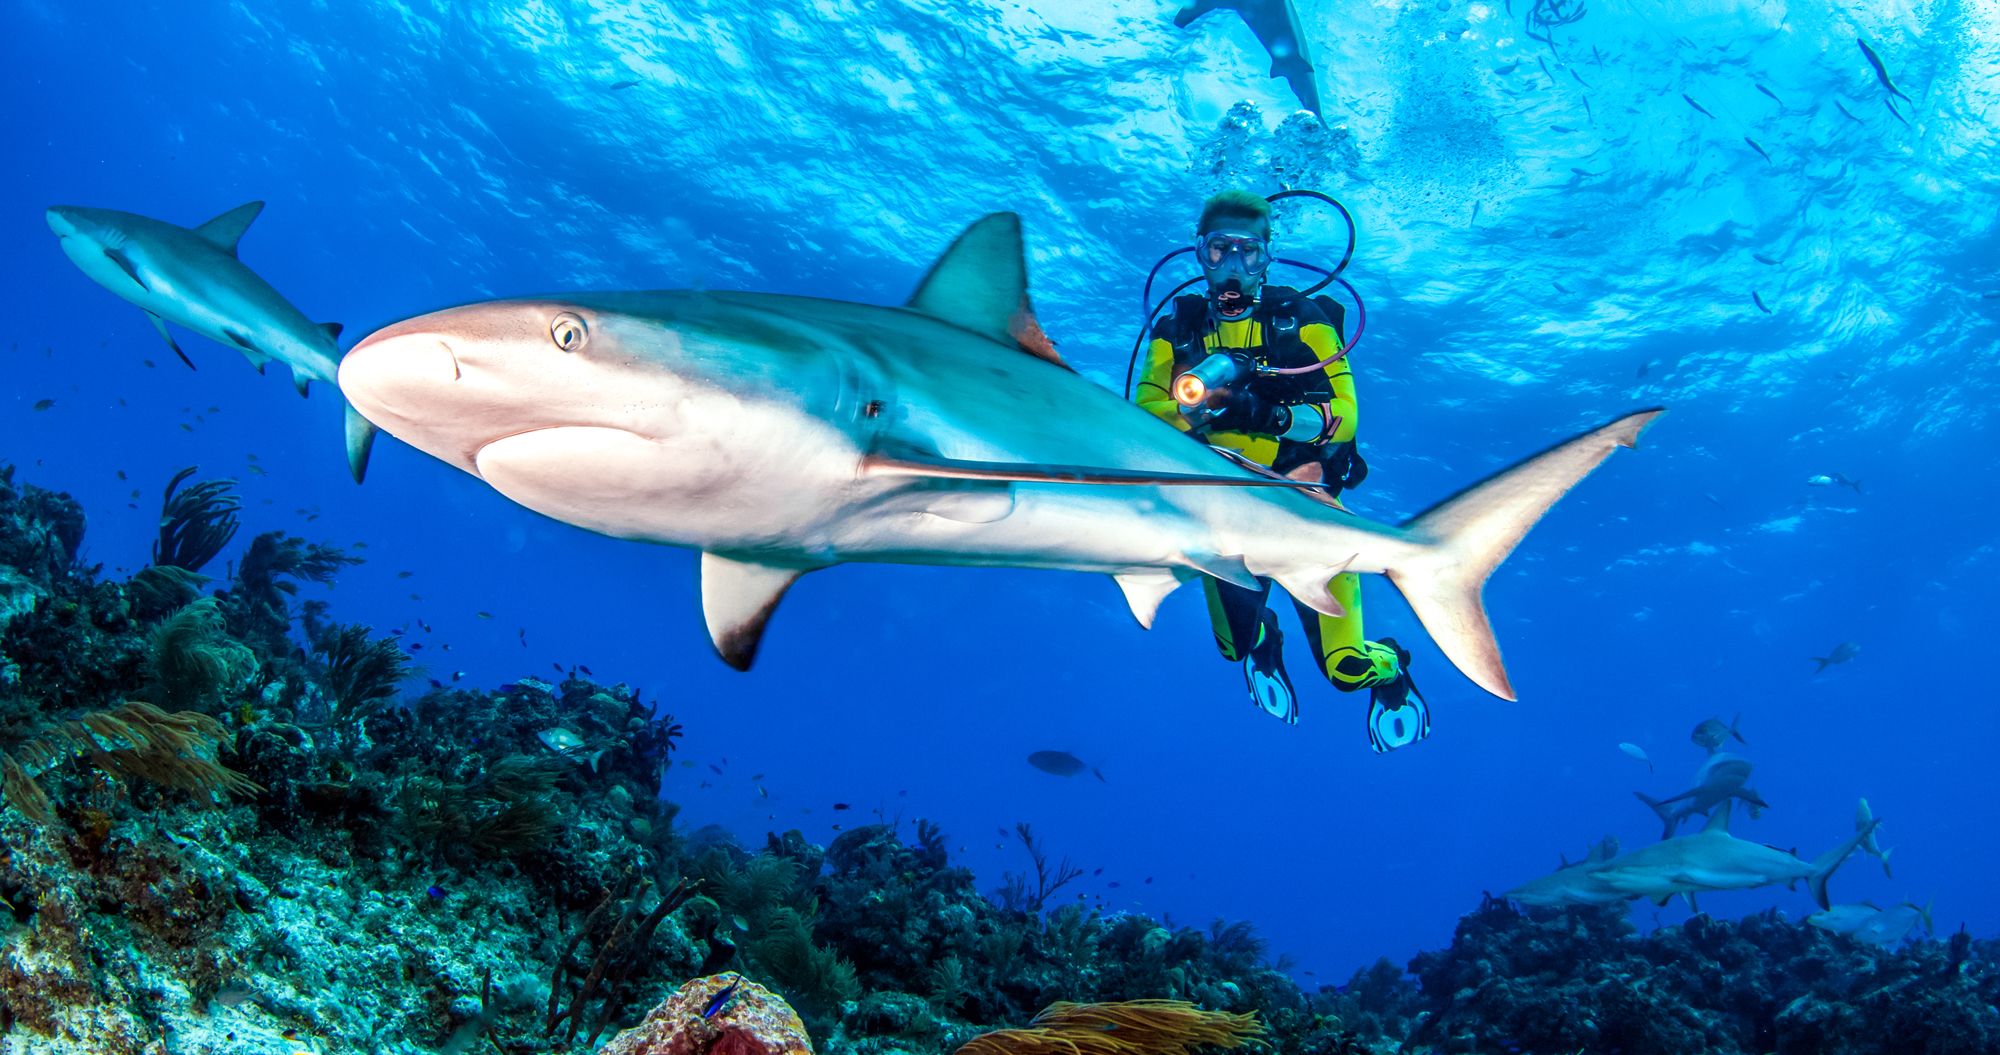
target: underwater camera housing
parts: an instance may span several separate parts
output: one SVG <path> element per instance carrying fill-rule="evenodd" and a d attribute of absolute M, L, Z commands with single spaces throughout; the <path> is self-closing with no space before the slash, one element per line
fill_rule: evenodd
<path fill-rule="evenodd" d="M 1357 290 L 1340 276 L 1352 261 L 1358 234 L 1351 214 L 1337 199 L 1317 190 L 1287 189 L 1265 197 L 1270 204 L 1292 197 L 1308 197 L 1328 204 L 1339 212 L 1347 227 L 1347 245 L 1340 261 L 1332 270 L 1310 263 L 1276 256 L 1272 262 L 1322 275 L 1319 281 L 1305 289 L 1261 302 L 1266 305 L 1280 305 L 1309 299 L 1337 282 L 1356 306 L 1356 327 L 1352 338 L 1332 354 L 1309 366 L 1286 368 L 1258 367 L 1246 357 L 1217 353 L 1174 379 L 1173 396 L 1184 409 L 1198 406 L 1212 393 L 1257 375 L 1280 376 L 1315 372 L 1346 356 L 1359 341 L 1366 325 L 1366 308 Z M 1142 304 L 1148 309 L 1130 353 L 1123 392 L 1130 399 L 1138 355 L 1162 310 L 1183 292 L 1206 277 L 1200 274 L 1175 286 L 1155 303 L 1150 292 L 1162 268 L 1178 256 L 1195 253 L 1192 245 L 1169 251 L 1152 266 L 1142 292 Z M 1229 364 L 1218 362 L 1219 358 L 1241 361 Z M 1193 374 L 1195 380 L 1182 383 Z"/>

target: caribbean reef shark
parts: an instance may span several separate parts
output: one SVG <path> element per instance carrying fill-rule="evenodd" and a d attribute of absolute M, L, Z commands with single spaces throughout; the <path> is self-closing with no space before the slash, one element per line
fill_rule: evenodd
<path fill-rule="evenodd" d="M 1297 12 L 1291 0 L 1193 0 L 1176 14 L 1174 24 L 1183 28 L 1216 9 L 1230 9 L 1238 13 L 1270 55 L 1272 62 L 1270 77 L 1285 79 L 1304 109 L 1323 117 L 1313 64 Z"/>
<path fill-rule="evenodd" d="M 337 369 L 339 324 L 315 324 L 237 257 L 238 241 L 265 204 L 252 201 L 191 229 L 127 212 L 71 206 L 49 207 L 45 217 L 65 253 L 92 280 L 142 309 L 169 346 L 192 369 L 193 365 L 165 327 L 170 321 L 241 352 L 261 373 L 272 359 L 287 366 L 302 397 L 313 379 L 334 384 Z M 345 409 L 346 446 L 350 471 L 357 483 L 363 479 L 375 429 L 350 406 Z"/>
<path fill-rule="evenodd" d="M 1506 892 L 1503 897 L 1523 905 L 1538 907 L 1562 907 L 1576 905 L 1608 905 L 1632 899 L 1632 895 L 1617 890 L 1597 879 L 1596 872 L 1617 856 L 1619 843 L 1611 836 L 1591 848 L 1583 860 L 1573 864 L 1566 861 L 1556 872 L 1525 883 Z"/>
<path fill-rule="evenodd" d="M 1681 821 L 1693 815 L 1710 813 L 1715 807 L 1733 798 L 1742 800 L 1749 806 L 1753 820 L 1768 805 L 1755 790 L 1744 787 L 1753 769 L 1750 762 L 1738 756 L 1718 751 L 1704 761 L 1694 778 L 1694 787 L 1664 800 L 1653 799 L 1642 792 L 1635 792 L 1636 796 L 1656 813 L 1664 823 L 1663 839 L 1672 837 Z M 1683 803 L 1678 809 L 1669 808 L 1676 803 Z"/>
<path fill-rule="evenodd" d="M 1868 841 L 1880 822 L 1864 813 L 1858 817 L 1854 834 L 1810 863 L 1774 847 L 1735 838 L 1728 831 L 1730 807 L 1726 800 L 1715 810 L 1701 833 L 1670 838 L 1608 862 L 1591 870 L 1592 878 L 1610 889 L 1628 895 L 1648 897 L 1663 905 L 1675 895 L 1687 896 L 1692 906 L 1695 895 L 1708 891 L 1747 889 L 1780 883 L 1790 885 L 1804 879 L 1816 903 L 1823 909 L 1829 906 L 1826 884 L 1831 875 L 1854 851 Z"/>
<path fill-rule="evenodd" d="M 1078 570 L 1113 575 L 1140 624 L 1149 626 L 1164 596 L 1200 574 L 1247 586 L 1268 577 L 1315 611 L 1340 611 L 1326 584 L 1344 569 L 1388 575 L 1453 662 L 1485 690 L 1514 699 L 1480 596 L 1482 584 L 1548 507 L 1619 446 L 1631 446 L 1659 410 L 1632 413 L 1497 474 L 1399 527 L 1373 523 L 1334 507 L 1296 482 L 1235 463 L 1063 365 L 1032 319 L 1018 217 L 1002 212 L 976 222 L 948 249 L 903 308 L 758 293 L 695 291 L 602 293 L 486 302 L 415 317 L 373 333 L 347 353 L 338 377 L 346 395 L 372 423 L 540 513 L 601 534 L 701 550 L 700 591 L 710 638 L 726 663 L 747 670 L 778 601 L 801 574 L 848 561 Z"/>

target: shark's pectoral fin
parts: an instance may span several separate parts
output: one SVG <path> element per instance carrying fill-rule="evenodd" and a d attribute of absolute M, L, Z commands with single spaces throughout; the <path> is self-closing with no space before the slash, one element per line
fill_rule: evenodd
<path fill-rule="evenodd" d="M 789 586 L 808 569 L 767 564 L 703 552 L 699 576 L 705 622 L 719 656 L 734 669 L 745 672 L 752 665 L 766 625 Z"/>
<path fill-rule="evenodd" d="M 1160 606 L 1164 599 L 1185 581 L 1185 577 L 1169 569 L 1150 568 L 1113 575 L 1124 595 L 1133 615 L 1142 628 L 1151 629 Z"/>
<path fill-rule="evenodd" d="M 192 370 L 196 369 L 195 365 L 178 345 L 167 328 L 164 320 L 161 316 L 147 311 L 146 315 L 162 338 L 169 346 L 180 360 Z"/>
<path fill-rule="evenodd" d="M 1072 465 L 960 461 L 922 453 L 920 452 L 870 453 L 861 462 L 860 475 L 867 477 L 905 477 L 1033 483 L 1150 486 L 1211 486 L 1312 488 L 1320 485 L 1273 476 L 1228 476 Z"/>
<path fill-rule="evenodd" d="M 140 275 L 136 266 L 127 253 L 117 248 L 108 248 L 103 251 L 103 255 L 115 264 L 143 290 L 151 292 L 150 288 Z"/>
<path fill-rule="evenodd" d="M 344 406 L 344 436 L 346 453 L 351 475 L 357 485 L 364 480 L 371 450 L 377 431 L 376 427 L 359 413 L 350 403 Z"/>
<path fill-rule="evenodd" d="M 261 201 L 252 201 L 228 211 L 194 228 L 193 232 L 232 256 L 237 255 L 238 242 L 247 228 L 261 212 L 265 203 Z"/>

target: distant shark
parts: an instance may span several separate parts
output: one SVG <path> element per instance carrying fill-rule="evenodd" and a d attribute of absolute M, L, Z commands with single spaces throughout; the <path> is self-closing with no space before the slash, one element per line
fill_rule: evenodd
<path fill-rule="evenodd" d="M 1284 78 L 1304 108 L 1323 118 L 1315 73 L 1308 46 L 1297 12 L 1291 0 L 1194 0 L 1176 13 L 1175 26 L 1184 28 L 1215 9 L 1236 10 L 1272 58 L 1270 77 Z"/>
<path fill-rule="evenodd" d="M 802 573 L 850 561 L 1091 571 L 1113 576 L 1142 626 L 1174 588 L 1203 574 L 1247 587 L 1269 578 L 1317 612 L 1341 611 L 1326 584 L 1342 570 L 1386 574 L 1455 665 L 1489 693 L 1515 698 L 1480 599 L 1483 582 L 1551 505 L 1619 446 L 1631 446 L 1659 410 L 1632 413 L 1499 473 L 1399 527 L 1373 523 L 1339 509 L 1300 483 L 1233 462 L 1065 366 L 1032 320 L 1018 217 L 1002 212 L 977 221 L 946 252 L 903 308 L 790 296 L 708 291 L 605 293 L 488 302 L 432 313 L 378 330 L 350 350 L 338 373 L 345 394 L 371 422 L 540 513 L 602 534 L 701 550 L 700 591 L 710 638 L 726 663 L 747 670 L 779 599 Z"/>
<path fill-rule="evenodd" d="M 1591 849 L 1582 861 L 1575 863 L 1564 862 L 1557 871 L 1514 888 L 1501 895 L 1506 899 L 1531 907 L 1563 907 L 1577 905 L 1608 905 L 1631 899 L 1633 895 L 1614 889 L 1597 878 L 1596 871 L 1615 858 L 1619 850 L 1616 838 L 1608 837 Z"/>
<path fill-rule="evenodd" d="M 1704 815 L 1733 798 L 1743 800 L 1751 809 L 1753 819 L 1768 805 L 1756 791 L 1745 786 L 1753 768 L 1750 762 L 1732 754 L 1717 752 L 1710 755 L 1696 773 L 1693 788 L 1663 800 L 1654 799 L 1641 792 L 1634 794 L 1660 817 L 1665 826 L 1662 839 L 1672 837 L 1681 821 L 1693 815 Z M 1683 804 L 1677 809 L 1670 808 L 1676 803 Z"/>
<path fill-rule="evenodd" d="M 315 324 L 237 258 L 238 241 L 265 204 L 252 201 L 191 229 L 127 212 L 71 206 L 49 207 L 45 217 L 65 253 L 91 279 L 144 311 L 167 344 L 192 369 L 193 365 L 165 325 L 171 321 L 240 352 L 261 372 L 272 359 L 287 366 L 302 397 L 311 381 L 336 382 L 339 324 Z M 350 406 L 345 408 L 345 437 L 350 471 L 357 483 L 363 479 L 375 429 Z"/>
<path fill-rule="evenodd" d="M 1781 883 L 1789 885 L 1804 879 L 1816 903 L 1823 909 L 1830 907 L 1825 884 L 1836 869 L 1873 834 L 1879 820 L 1858 818 L 1854 834 L 1810 863 L 1774 847 L 1735 838 L 1728 831 L 1730 808 L 1726 801 L 1717 808 L 1702 831 L 1652 844 L 1593 869 L 1591 878 L 1622 894 L 1647 897 L 1663 905 L 1675 895 L 1687 896 L 1692 906 L 1696 894 L 1709 891 L 1747 889 Z"/>

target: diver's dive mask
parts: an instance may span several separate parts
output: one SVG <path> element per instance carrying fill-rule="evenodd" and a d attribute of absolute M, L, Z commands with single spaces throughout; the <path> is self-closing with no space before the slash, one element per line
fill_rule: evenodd
<path fill-rule="evenodd" d="M 1196 257 L 1207 278 L 1211 299 L 1223 316 L 1232 317 L 1244 314 L 1256 303 L 1270 260 L 1268 242 L 1263 236 L 1244 232 L 1218 230 L 1205 233 L 1197 237 L 1194 248 Z"/>

